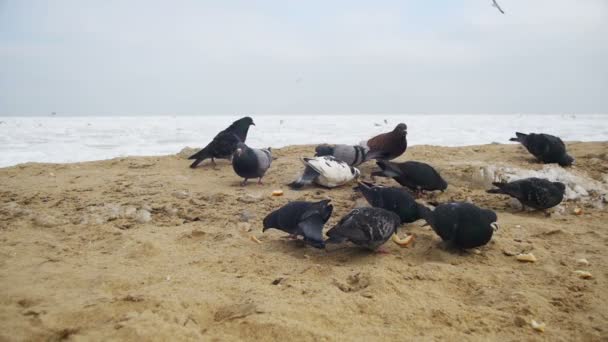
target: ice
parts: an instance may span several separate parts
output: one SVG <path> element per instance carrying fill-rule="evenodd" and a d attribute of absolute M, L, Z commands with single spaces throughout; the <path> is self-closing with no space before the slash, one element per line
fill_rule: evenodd
<path fill-rule="evenodd" d="M 247 142 L 254 147 L 279 147 L 298 144 L 336 143 L 355 144 L 376 134 L 390 130 L 399 122 L 405 122 L 408 126 L 408 140 L 411 145 L 428 144 L 432 145 L 459 146 L 499 142 L 506 143 L 515 131 L 532 132 L 540 131 L 557 135 L 568 141 L 608 141 L 608 115 L 595 114 L 583 115 L 425 115 L 421 114 L 387 115 L 370 115 L 251 115 L 257 125 L 251 127 Z M 184 146 L 201 147 L 208 143 L 216 133 L 228 126 L 231 122 L 245 115 L 229 116 L 141 116 L 119 117 L 106 116 L 90 117 L 2 117 L 0 125 L 0 167 L 27 162 L 53 162 L 58 163 L 96 160 L 135 155 L 162 155 L 178 153 Z"/>

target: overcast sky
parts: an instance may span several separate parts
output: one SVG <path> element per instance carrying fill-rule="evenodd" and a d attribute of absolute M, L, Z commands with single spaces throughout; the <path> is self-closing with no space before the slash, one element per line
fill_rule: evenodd
<path fill-rule="evenodd" d="M 61 115 L 198 114 L 455 113 L 608 113 L 608 0 L 500 0 L 505 16 L 491 6 L 491 0 L 383 0 L 306 0 L 126 1 L 0 0 L 0 115 L 46 115 L 54 111 Z"/>

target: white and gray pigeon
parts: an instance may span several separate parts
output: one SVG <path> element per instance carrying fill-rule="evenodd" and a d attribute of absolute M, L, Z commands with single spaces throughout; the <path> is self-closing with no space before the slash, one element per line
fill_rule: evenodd
<path fill-rule="evenodd" d="M 324 187 L 331 188 L 338 187 L 358 178 L 360 175 L 360 171 L 356 168 L 347 164 L 346 162 L 339 160 L 332 156 L 319 156 L 321 157 L 307 158 L 302 158 L 305 168 L 304 173 L 295 181 L 289 184 L 290 188 L 298 189 L 309 184 L 315 183 Z"/>
<path fill-rule="evenodd" d="M 325 144 L 320 144 L 315 149 L 315 157 L 322 156 L 332 156 L 339 160 L 346 162 L 349 166 L 357 166 L 361 164 L 366 161 L 366 156 L 368 151 L 368 147 L 357 145 L 353 145 L 337 144 L 333 145 Z"/>
<path fill-rule="evenodd" d="M 258 178 L 258 184 L 262 184 L 262 178 L 270 167 L 272 160 L 271 148 L 263 149 L 259 149 L 251 148 L 241 142 L 237 144 L 236 152 L 235 150 L 232 161 L 233 168 L 237 175 L 245 179 L 241 183 L 242 187 L 246 184 L 248 179 L 254 178 Z"/>

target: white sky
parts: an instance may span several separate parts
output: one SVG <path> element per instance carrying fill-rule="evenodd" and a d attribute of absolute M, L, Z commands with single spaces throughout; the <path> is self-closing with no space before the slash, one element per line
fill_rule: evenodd
<path fill-rule="evenodd" d="M 608 113 L 608 0 L 500 0 L 505 16 L 491 6 L 491 0 L 401 0 L 397 1 L 329 0 L 305 0 L 128 1 L 0 0 L 0 115 L 48 115 L 51 111 L 63 115 L 198 114 L 242 114 L 480 113 Z"/>

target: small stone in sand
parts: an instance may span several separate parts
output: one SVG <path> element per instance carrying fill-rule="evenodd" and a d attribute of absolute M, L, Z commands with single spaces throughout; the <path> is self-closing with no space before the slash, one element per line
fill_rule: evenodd
<path fill-rule="evenodd" d="M 127 206 L 122 208 L 122 216 L 126 218 L 134 218 L 138 209 L 133 206 Z"/>
<path fill-rule="evenodd" d="M 583 265 L 585 266 L 589 265 L 589 263 L 587 259 L 583 258 L 579 259 L 576 260 L 576 261 L 579 265 Z"/>
<path fill-rule="evenodd" d="M 58 225 L 59 223 L 55 217 L 46 214 L 40 213 L 42 214 L 36 214 L 34 217 L 34 223 L 39 226 L 46 227 L 53 227 Z"/>
<path fill-rule="evenodd" d="M 144 209 L 140 209 L 136 211 L 135 218 L 136 222 L 141 223 L 145 223 L 151 221 L 151 216 L 150 212 Z"/>
<path fill-rule="evenodd" d="M 244 203 L 255 203 L 260 201 L 261 199 L 261 197 L 260 196 L 256 196 L 249 194 L 245 194 L 247 195 L 240 196 L 237 200 Z"/>
<path fill-rule="evenodd" d="M 189 193 L 185 190 L 177 190 L 172 193 L 172 195 L 176 198 L 181 199 L 185 199 L 189 197 Z"/>
<path fill-rule="evenodd" d="M 248 210 L 244 210 L 239 214 L 239 218 L 241 222 L 247 222 L 254 217 Z"/>

